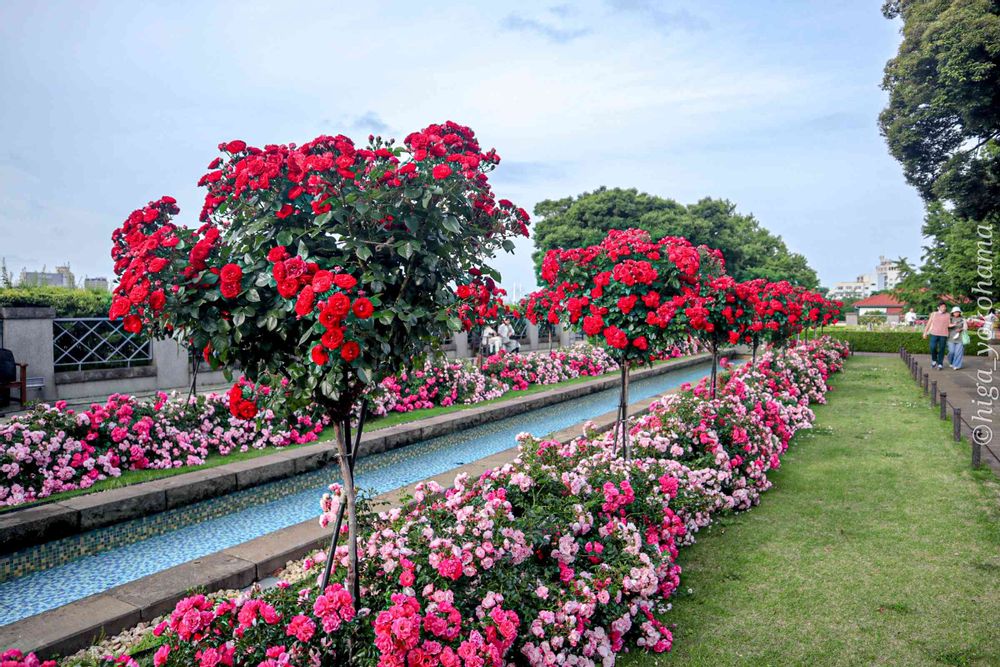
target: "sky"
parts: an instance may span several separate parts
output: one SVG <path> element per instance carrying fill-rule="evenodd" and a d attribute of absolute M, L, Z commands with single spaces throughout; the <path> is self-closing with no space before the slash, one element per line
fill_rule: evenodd
<path fill-rule="evenodd" d="M 898 24 L 883 18 L 875 1 L 736 0 L 709 2 L 598 0 L 560 4 L 440 0 L 435 3 L 242 0 L 238 2 L 72 2 L 5 0 L 0 4 L 0 253 L 13 273 L 69 262 L 77 276 L 111 276 L 110 234 L 132 210 L 166 193 L 178 198 L 182 223 L 195 224 L 204 194 L 195 184 L 222 141 L 239 138 L 254 144 L 305 142 L 320 134 L 346 134 L 362 144 L 370 132 L 400 138 L 435 121 L 454 120 L 473 128 L 484 147 L 495 147 L 503 159 L 491 178 L 496 193 L 532 211 L 536 202 L 607 187 L 630 187 L 690 204 L 705 196 L 729 199 L 806 256 L 825 286 L 871 271 L 880 256 L 919 258 L 922 205 L 878 133 L 877 117 L 887 98 L 880 88 L 883 66 L 899 46 Z M 530 239 L 524 239 L 512 255 L 496 259 L 507 291 L 522 294 L 534 286 Z"/>

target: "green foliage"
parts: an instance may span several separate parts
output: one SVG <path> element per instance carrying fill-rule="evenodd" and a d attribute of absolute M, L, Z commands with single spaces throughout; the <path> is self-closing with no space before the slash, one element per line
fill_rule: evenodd
<path fill-rule="evenodd" d="M 910 264 L 906 258 L 900 258 L 899 265 L 902 279 L 895 291 L 896 296 L 921 312 L 929 312 L 942 297 L 951 302 L 963 296 L 974 300 L 979 296 L 988 296 L 994 301 L 1000 300 L 1000 255 L 994 245 L 1000 241 L 1000 233 L 994 221 L 978 223 L 948 210 L 939 202 L 932 202 L 928 207 L 922 231 L 928 242 L 924 248 L 923 265 L 918 268 Z"/>
<path fill-rule="evenodd" d="M 898 54 L 886 64 L 883 87 L 889 94 L 889 103 L 880 116 L 880 127 L 894 157 L 901 162 L 907 179 L 927 201 L 950 201 L 961 216 L 981 220 L 1000 209 L 1000 68 L 1000 6 L 992 0 L 888 0 L 882 9 L 887 18 L 902 18 L 902 41 Z"/>
<path fill-rule="evenodd" d="M 810 288 L 817 286 L 819 280 L 802 255 L 790 252 L 781 238 L 770 233 L 751 215 L 737 214 L 735 205 L 729 201 L 705 198 L 688 207 L 673 200 L 628 189 L 602 187 L 594 191 L 557 200 L 546 200 L 537 204 L 534 213 L 541 218 L 536 224 L 534 236 L 536 250 L 533 256 L 538 276 L 545 251 L 555 248 L 584 247 L 600 243 L 611 229 L 641 228 L 649 232 L 654 241 L 669 236 L 683 236 L 696 245 L 705 245 L 721 250 L 725 258 L 727 273 L 739 282 L 759 277 L 772 281 L 784 280 Z"/>
<path fill-rule="evenodd" d="M 297 407 L 319 402 L 337 422 L 348 418 L 368 385 L 407 366 L 461 327 L 457 286 L 473 284 L 488 292 L 498 274 L 485 263 L 499 252 L 513 250 L 512 236 L 527 233 L 527 214 L 506 200 L 495 201 L 487 178 L 500 160 L 493 151 L 482 153 L 470 129 L 450 123 L 411 134 L 402 145 L 373 136 L 362 150 L 345 137 L 322 137 L 301 146 L 268 146 L 262 151 L 232 141 L 201 183 L 208 188 L 201 230 L 176 227 L 170 220 L 179 210 L 169 197 L 134 212 L 115 236 L 116 271 L 122 277 L 116 290 L 115 313 L 125 317 L 126 329 L 138 327 L 140 314 L 151 333 L 172 336 L 205 354 L 213 368 L 238 365 L 249 380 L 271 387 L 266 399 Z M 335 296 L 343 300 L 343 311 L 333 308 Z M 335 278 L 350 278 L 350 284 L 331 282 Z"/>
<path fill-rule="evenodd" d="M 879 352 L 897 353 L 901 347 L 912 353 L 925 354 L 929 353 L 929 341 L 923 337 L 922 332 L 912 331 L 901 331 L 895 332 L 844 330 L 833 327 L 824 331 L 831 336 L 849 343 L 853 352 Z M 973 337 L 971 342 L 964 347 L 967 355 L 975 354 L 976 337 Z"/>
<path fill-rule="evenodd" d="M 0 307 L 53 307 L 57 317 L 107 317 L 111 302 L 111 293 L 94 290 L 82 290 L 53 287 L 13 287 L 11 288 L 0 288 Z"/>

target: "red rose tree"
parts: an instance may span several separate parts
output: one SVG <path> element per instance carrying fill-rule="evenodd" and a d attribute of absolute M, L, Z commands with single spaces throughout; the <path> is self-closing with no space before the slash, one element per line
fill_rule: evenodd
<path fill-rule="evenodd" d="M 712 366 L 710 380 L 711 397 L 715 398 L 716 392 L 719 351 L 725 344 L 734 345 L 751 341 L 750 333 L 754 320 L 758 298 L 756 285 L 750 282 L 738 283 L 731 276 L 721 275 L 702 282 L 700 294 L 690 296 L 684 310 L 689 326 L 707 345 L 712 354 Z"/>
<path fill-rule="evenodd" d="M 172 220 L 179 211 L 174 199 L 166 196 L 133 212 L 113 236 L 115 269 L 119 278 L 110 315 L 122 319 L 129 331 L 171 336 L 201 352 L 213 368 L 238 365 L 250 382 L 236 383 L 230 393 L 230 409 L 238 416 L 251 419 L 264 404 L 317 405 L 334 422 L 343 484 L 334 545 L 345 510 L 348 518 L 350 565 L 344 573 L 356 606 L 360 596 L 357 569 L 357 526 L 353 465 L 366 410 L 362 404 L 365 391 L 378 378 L 398 372 L 463 325 L 459 316 L 489 303 L 497 273 L 484 264 L 501 249 L 512 251 L 514 236 L 527 234 L 528 215 L 509 201 L 495 199 L 487 177 L 500 161 L 494 150 L 483 152 L 471 129 L 448 121 L 411 134 L 400 144 L 372 136 L 363 148 L 344 136 L 322 136 L 303 145 L 248 146 L 244 141 L 225 142 L 200 182 L 207 190 L 198 228 L 181 227 Z M 357 440 L 351 438 L 352 417 L 360 412 Z"/>
<path fill-rule="evenodd" d="M 629 366 L 643 362 L 688 337 L 684 307 L 690 294 L 697 294 L 702 275 L 721 272 L 721 258 L 716 251 L 694 246 L 686 239 L 671 237 L 652 242 L 648 233 L 640 229 L 610 230 L 601 244 L 583 248 L 549 250 L 542 263 L 542 279 L 548 286 L 529 300 L 527 316 L 536 323 L 543 313 L 549 322 L 566 321 L 605 346 L 621 365 L 622 373 L 619 422 L 624 456 L 628 458 L 627 418 Z"/>

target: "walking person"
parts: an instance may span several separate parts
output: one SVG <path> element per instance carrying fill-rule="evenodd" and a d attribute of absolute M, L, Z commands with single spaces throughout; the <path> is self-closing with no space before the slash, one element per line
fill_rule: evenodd
<path fill-rule="evenodd" d="M 956 306 L 952 310 L 949 326 L 948 347 L 948 358 L 949 366 L 954 370 L 958 370 L 962 368 L 964 357 L 964 346 L 968 339 L 967 329 L 968 325 L 966 320 L 962 315 L 961 309 Z"/>
<path fill-rule="evenodd" d="M 937 305 L 937 310 L 930 315 L 924 329 L 923 338 L 930 338 L 930 351 L 932 368 L 943 369 L 943 364 L 947 340 L 949 333 L 950 317 L 947 311 L 947 304 L 942 301 Z"/>
<path fill-rule="evenodd" d="M 994 308 L 990 308 L 987 314 L 983 319 L 983 327 L 986 332 L 985 337 L 987 341 L 991 341 L 995 338 L 998 320 L 998 318 Z"/>

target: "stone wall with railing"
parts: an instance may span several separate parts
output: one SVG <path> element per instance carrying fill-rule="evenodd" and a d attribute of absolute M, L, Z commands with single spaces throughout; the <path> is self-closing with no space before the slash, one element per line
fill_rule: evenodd
<path fill-rule="evenodd" d="M 172 340 L 150 340 L 124 332 L 119 323 L 102 318 L 56 318 L 52 308 L 30 308 L 6 307 L 0 310 L 0 346 L 11 350 L 17 362 L 28 364 L 28 399 L 50 401 L 59 400 L 78 401 L 89 399 L 101 400 L 112 393 L 146 394 L 161 390 L 183 390 L 189 388 L 193 379 L 192 367 L 187 352 Z M 226 381 L 220 371 L 198 372 L 198 383 L 202 386 L 220 385 Z"/>
<path fill-rule="evenodd" d="M 190 387 L 195 376 L 191 356 L 173 340 L 150 340 L 124 331 L 120 323 L 101 318 L 56 318 L 52 308 L 0 307 L 0 346 L 12 350 L 16 361 L 28 364 L 28 399 L 49 401 L 62 400 L 84 402 L 89 399 L 100 400 L 113 393 L 146 394 L 161 390 L 183 390 Z M 525 321 L 512 322 L 522 352 L 552 349 L 569 345 L 574 341 L 571 333 L 556 325 L 545 324 L 540 328 Z M 458 333 L 442 345 L 448 357 L 467 358 L 475 356 L 481 351 L 481 332 Z M 221 371 L 200 371 L 197 375 L 198 387 L 220 386 L 225 380 Z"/>

